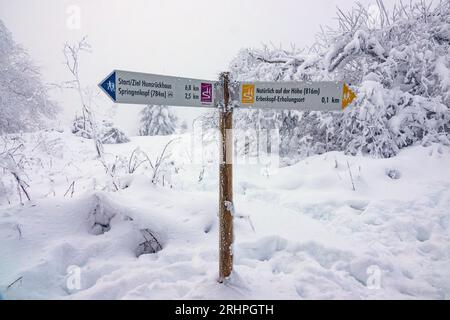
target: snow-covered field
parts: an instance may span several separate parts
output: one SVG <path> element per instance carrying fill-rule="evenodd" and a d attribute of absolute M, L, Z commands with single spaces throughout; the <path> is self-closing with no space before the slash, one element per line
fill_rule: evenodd
<path fill-rule="evenodd" d="M 25 174 L 30 185 L 31 201 L 20 205 L 16 193 L 0 196 L 0 295 L 6 299 L 278 299 L 407 299 L 411 298 L 450 299 L 450 148 L 436 145 L 407 147 L 394 158 L 384 159 L 347 156 L 337 151 L 309 157 L 298 163 L 269 173 L 257 164 L 238 164 L 234 172 L 234 201 L 235 213 L 234 274 L 223 284 L 218 284 L 218 169 L 216 164 L 193 164 L 188 134 L 183 135 L 169 146 L 173 164 L 166 177 L 156 185 L 151 182 L 151 170 L 141 166 L 132 174 L 125 172 L 131 152 L 137 147 L 154 159 L 172 137 L 133 137 L 129 143 L 105 146 L 109 163 L 115 162 L 118 168 L 115 176 L 108 175 L 100 161 L 96 159 L 92 141 L 53 131 L 23 136 L 25 152 L 29 158 Z M 137 255 L 139 245 L 144 241 L 144 228 L 152 232 L 163 249 L 155 253 Z M 114 191 L 113 184 L 119 185 L 119 191 Z"/>

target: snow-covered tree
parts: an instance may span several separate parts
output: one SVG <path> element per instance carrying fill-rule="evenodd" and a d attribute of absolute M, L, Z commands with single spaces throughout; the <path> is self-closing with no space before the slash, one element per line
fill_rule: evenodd
<path fill-rule="evenodd" d="M 183 120 L 180 126 L 180 133 L 186 133 L 188 130 L 188 125 L 186 120 Z"/>
<path fill-rule="evenodd" d="M 141 126 L 139 131 L 140 135 L 144 136 L 163 135 L 169 135 L 174 133 L 176 128 L 177 118 L 170 110 L 167 106 L 155 105 L 147 105 L 141 112 Z"/>
<path fill-rule="evenodd" d="M 232 77 L 239 81 L 276 81 L 335 80 L 349 82 L 357 93 L 357 100 L 344 112 L 295 112 L 277 111 L 274 117 L 273 111 L 235 110 L 236 128 L 245 128 L 260 122 L 262 112 L 262 119 L 271 118 L 280 130 L 281 143 L 280 148 L 282 155 L 305 155 L 333 150 L 341 150 L 353 154 L 361 153 L 384 157 L 393 156 L 403 147 L 416 143 L 436 142 L 450 144 L 450 0 L 446 0 L 432 4 L 421 1 L 404 5 L 400 3 L 389 13 L 382 1 L 378 1 L 378 14 L 373 16 L 373 12 L 358 4 L 349 14 L 338 10 L 339 29 L 321 33 L 318 42 L 309 50 L 266 48 L 241 50 L 230 66 Z"/>
<path fill-rule="evenodd" d="M 43 127 L 47 119 L 53 119 L 59 109 L 56 104 L 48 97 L 47 88 L 42 82 L 38 68 L 32 62 L 26 51 L 15 43 L 10 33 L 0 19 L 0 134 L 34 130 Z"/>

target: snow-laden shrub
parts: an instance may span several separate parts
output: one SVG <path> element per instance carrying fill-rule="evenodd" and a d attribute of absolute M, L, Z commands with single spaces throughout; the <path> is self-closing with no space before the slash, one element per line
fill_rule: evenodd
<path fill-rule="evenodd" d="M 397 154 L 400 149 L 418 142 L 427 143 L 431 141 L 450 145 L 450 110 L 448 106 L 444 105 L 438 97 L 426 98 L 420 95 L 414 95 L 396 88 L 388 89 L 383 87 L 379 82 L 369 80 L 363 82 L 360 88 L 358 100 L 355 108 L 350 108 L 338 121 L 339 128 L 336 132 L 335 140 L 339 146 L 344 146 L 346 151 L 352 154 L 366 153 L 382 157 L 389 157 Z"/>
<path fill-rule="evenodd" d="M 255 126 L 263 128 L 269 124 L 260 121 L 268 114 L 280 132 L 280 153 L 286 156 L 304 156 L 329 150 L 341 150 L 353 154 L 359 153 L 385 157 L 393 156 L 402 148 L 411 144 L 436 142 L 448 144 L 450 137 L 450 1 L 446 0 L 434 5 L 428 5 L 422 2 L 405 6 L 400 4 L 392 12 L 388 12 L 380 1 L 377 15 L 359 5 L 349 14 L 338 12 L 339 29 L 322 34 L 319 41 L 308 51 L 294 49 L 287 50 L 263 48 L 241 50 L 230 65 L 232 78 L 238 81 L 276 81 L 335 80 L 348 82 L 357 93 L 358 99 L 343 112 L 311 112 L 261 111 L 238 109 L 235 113 L 235 127 L 240 128 Z"/>
<path fill-rule="evenodd" d="M 111 229 L 111 221 L 116 214 L 114 211 L 108 210 L 109 208 L 105 208 L 104 202 L 107 200 L 101 198 L 98 194 L 94 194 L 94 201 L 95 199 L 94 205 L 92 209 L 93 210 L 88 213 L 89 232 L 95 235 L 99 235 L 105 233 Z"/>
<path fill-rule="evenodd" d="M 140 230 L 142 237 L 142 241 L 138 246 L 136 250 L 136 256 L 138 257 L 144 254 L 148 254 L 155 253 L 163 249 L 162 245 L 160 243 L 151 230 L 147 228 L 148 229 L 144 229 Z"/>
<path fill-rule="evenodd" d="M 144 108 L 141 112 L 141 127 L 139 131 L 140 135 L 144 136 L 163 135 L 170 135 L 175 133 L 177 118 L 167 106 L 153 105 L 149 105 Z"/>
<path fill-rule="evenodd" d="M 113 126 L 113 123 L 105 120 L 103 120 L 100 128 L 100 132 L 102 143 L 107 144 L 116 144 L 129 142 L 130 140 L 124 132 Z"/>
<path fill-rule="evenodd" d="M 23 204 L 25 199 L 31 200 L 28 189 L 30 185 L 26 182 L 30 180 L 25 173 L 25 166 L 30 165 L 37 159 L 29 159 L 24 151 L 24 141 L 18 136 L 10 136 L 6 135 L 2 138 L 3 150 L 0 151 L 0 204 L 4 202 L 11 203 L 11 199 L 16 191 L 21 204 Z"/>
<path fill-rule="evenodd" d="M 99 123 L 97 127 L 97 131 L 100 137 L 101 143 L 106 144 L 114 144 L 125 143 L 130 141 L 126 134 L 117 128 L 113 126 L 113 123 L 105 120 Z M 72 133 L 78 136 L 88 139 L 92 139 L 93 134 L 91 122 L 85 117 L 80 116 L 75 118 L 72 124 Z"/>
<path fill-rule="evenodd" d="M 87 139 L 91 139 L 92 137 L 92 128 L 90 123 L 86 117 L 78 116 L 76 116 L 72 123 L 72 128 L 71 132 L 76 135 Z"/>

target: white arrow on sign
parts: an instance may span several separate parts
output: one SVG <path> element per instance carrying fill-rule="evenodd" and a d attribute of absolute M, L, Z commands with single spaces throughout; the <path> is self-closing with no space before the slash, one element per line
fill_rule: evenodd
<path fill-rule="evenodd" d="M 240 84 L 239 97 L 239 106 L 244 107 L 282 109 L 295 109 L 321 111 L 332 111 L 345 109 L 354 99 L 356 95 L 345 83 L 341 82 L 249 82 Z"/>
<path fill-rule="evenodd" d="M 215 107 L 215 92 L 214 88 L 215 82 L 211 81 L 176 77 L 134 72 L 127 71 L 115 70 L 102 81 L 99 85 L 102 90 L 116 103 L 138 104 L 151 104 L 175 106 L 192 106 Z"/>

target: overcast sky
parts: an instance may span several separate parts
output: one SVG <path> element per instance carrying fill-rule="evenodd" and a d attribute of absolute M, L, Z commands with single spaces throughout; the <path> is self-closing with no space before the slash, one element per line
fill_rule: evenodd
<path fill-rule="evenodd" d="M 64 68 L 62 50 L 64 42 L 80 39 L 83 35 L 87 35 L 93 51 L 81 60 L 81 76 L 85 85 L 95 85 L 114 69 L 118 69 L 214 80 L 220 71 L 226 70 L 230 61 L 242 47 L 260 47 L 262 43 L 287 48 L 294 44 L 298 48 L 313 44 L 316 33 L 320 30 L 320 25 L 335 25 L 336 7 L 347 10 L 353 5 L 354 0 L 191 0 L 38 0 L 0 0 L 0 18 L 12 33 L 15 40 L 26 48 L 40 69 L 46 82 L 60 82 L 68 79 L 68 73 Z M 54 97 L 68 110 L 80 109 L 72 95 L 55 93 Z M 98 102 L 102 107 L 111 105 L 109 100 L 102 96 Z M 195 112 L 178 108 L 177 112 L 182 116 Z M 368 5 L 376 0 L 362 0 L 361 3 Z M 80 12 L 79 27 L 77 16 Z"/>

